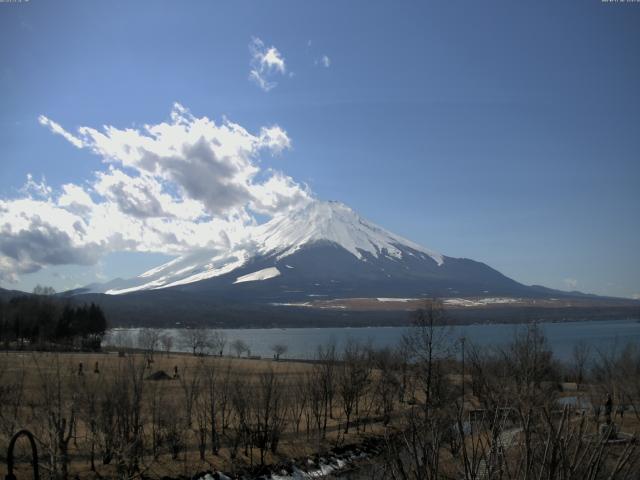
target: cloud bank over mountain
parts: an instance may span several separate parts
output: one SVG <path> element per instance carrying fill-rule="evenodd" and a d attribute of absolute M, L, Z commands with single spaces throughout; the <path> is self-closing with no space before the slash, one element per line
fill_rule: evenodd
<path fill-rule="evenodd" d="M 20 274 L 34 272 L 47 265 L 76 264 L 94 264 L 103 254 L 119 250 L 179 254 L 197 249 L 226 250 L 246 240 L 248 227 L 256 224 L 256 214 L 272 216 L 306 204 L 313 198 L 310 189 L 282 172 L 264 168 L 259 161 L 262 155 L 279 155 L 291 148 L 291 140 L 286 131 L 277 125 L 266 126 L 253 133 L 238 124 L 226 119 L 218 123 L 206 117 L 194 117 L 187 108 L 175 103 L 168 121 L 136 128 L 105 126 L 101 129 L 85 126 L 72 133 L 53 120 L 41 114 L 39 122 L 77 148 L 89 150 L 101 158 L 105 167 L 84 183 L 67 183 L 55 192 L 43 179 L 38 184 L 30 174 L 18 198 L 0 199 L 0 281 L 16 281 Z"/>

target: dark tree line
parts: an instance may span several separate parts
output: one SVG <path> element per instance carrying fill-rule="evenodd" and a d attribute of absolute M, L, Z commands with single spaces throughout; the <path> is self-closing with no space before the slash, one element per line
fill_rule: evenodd
<path fill-rule="evenodd" d="M 0 341 L 5 347 L 26 348 L 24 347 L 43 349 L 56 345 L 61 345 L 69 348 L 87 350 L 99 350 L 101 342 L 107 328 L 107 323 L 104 313 L 100 307 L 94 303 L 78 305 L 74 305 L 67 299 L 61 299 L 55 296 L 52 289 L 39 287 L 35 289 L 33 295 L 24 295 L 16 296 L 6 301 L 0 300 Z"/>

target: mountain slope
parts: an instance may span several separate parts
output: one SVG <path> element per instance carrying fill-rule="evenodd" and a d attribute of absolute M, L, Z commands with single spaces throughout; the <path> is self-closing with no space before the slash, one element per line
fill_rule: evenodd
<path fill-rule="evenodd" d="M 277 217 L 263 225 L 255 227 L 247 241 L 228 252 L 222 253 L 199 251 L 175 259 L 129 280 L 115 280 L 106 284 L 90 286 L 74 293 L 103 293 L 119 295 L 142 291 L 159 291 L 171 289 L 222 298 L 226 301 L 286 303 L 303 301 L 316 297 L 328 298 L 410 296 L 473 296 L 500 295 L 541 296 L 540 292 L 508 278 L 485 264 L 471 260 L 447 257 L 394 234 L 362 218 L 344 204 L 333 202 L 314 202 L 289 215 Z"/>
<path fill-rule="evenodd" d="M 0 301 L 9 301 L 11 298 L 19 296 L 29 295 L 29 293 L 24 292 L 16 290 L 10 290 L 2 288 L 0 288 Z"/>
<path fill-rule="evenodd" d="M 458 321 L 524 321 L 543 318 L 561 319 L 636 315 L 638 302 L 614 300 L 520 284 L 483 263 L 468 259 L 447 257 L 409 241 L 363 219 L 345 205 L 334 202 L 315 202 L 289 215 L 275 218 L 263 225 L 254 227 L 246 241 L 225 252 L 197 251 L 172 260 L 131 279 L 119 279 L 67 293 L 78 296 L 79 301 L 93 301 L 101 305 L 116 325 L 154 325 L 285 326 L 389 325 L 406 323 L 408 309 L 416 309 L 424 297 L 445 297 L 447 306 Z"/>

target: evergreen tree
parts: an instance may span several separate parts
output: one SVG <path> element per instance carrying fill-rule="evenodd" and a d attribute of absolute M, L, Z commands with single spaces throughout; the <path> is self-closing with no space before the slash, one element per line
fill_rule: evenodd
<path fill-rule="evenodd" d="M 107 328 L 107 320 L 100 306 L 94 303 L 78 305 L 73 305 L 70 301 L 65 302 L 53 295 L 53 289 L 38 286 L 34 291 L 34 295 L 22 295 L 11 298 L 8 302 L 0 302 L 0 341 L 7 343 L 14 340 L 21 348 L 27 341 L 32 347 L 44 346 L 48 343 L 56 343 L 75 344 L 84 349 L 99 350 L 102 340 Z"/>

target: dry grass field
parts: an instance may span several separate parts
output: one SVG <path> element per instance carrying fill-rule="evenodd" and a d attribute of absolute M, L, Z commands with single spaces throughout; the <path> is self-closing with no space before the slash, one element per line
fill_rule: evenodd
<path fill-rule="evenodd" d="M 113 459 L 105 465 L 101 454 L 113 440 L 108 436 L 126 435 L 121 424 L 138 419 L 143 451 L 138 468 L 150 477 L 190 475 L 197 471 L 217 469 L 232 471 L 261 463 L 271 464 L 287 459 L 304 457 L 334 445 L 357 442 L 364 436 L 381 431 L 380 411 L 372 390 L 359 393 L 357 418 L 379 417 L 376 422 L 354 425 L 345 433 L 345 415 L 335 391 L 325 422 L 321 392 L 317 392 L 315 406 L 309 403 L 309 390 L 318 379 L 318 366 L 307 362 L 264 360 L 230 357 L 197 356 L 179 353 L 155 353 L 150 363 L 149 355 L 139 352 L 119 356 L 118 352 L 84 353 L 11 352 L 0 354 L 0 376 L 7 402 L 2 407 L 0 445 L 0 477 L 6 475 L 5 459 L 10 433 L 26 427 L 38 438 L 40 460 L 45 473 L 53 455 L 63 456 L 57 438 L 68 435 L 69 477 L 114 477 L 118 475 L 116 462 L 117 448 L 132 448 L 128 445 L 113 446 Z M 273 426 L 266 420 L 267 427 L 277 430 L 278 439 L 275 453 L 267 447 L 262 460 L 254 438 L 246 449 L 242 428 L 256 426 L 264 415 L 272 415 L 277 425 Z M 27 467 L 27 441 L 21 440 L 16 447 L 21 471 Z M 213 455 L 211 445 L 211 414 L 213 407 L 217 431 L 218 452 Z M 132 409 L 118 421 L 108 405 L 110 401 L 118 408 Z M 123 398 L 112 398 L 119 388 L 124 389 Z M 376 373 L 368 370 L 369 381 L 375 381 Z M 151 379 L 161 372 L 168 376 L 164 379 Z M 200 457 L 199 444 L 204 444 L 204 455 Z M 92 471 L 90 452 L 95 451 Z M 140 403 L 139 412 L 135 412 L 135 401 Z"/>
<path fill-rule="evenodd" d="M 354 342 L 338 353 L 331 345 L 319 349 L 314 362 L 286 361 L 135 350 L 98 353 L 57 353 L 14 351 L 0 353 L 0 475 L 6 475 L 5 454 L 11 434 L 25 427 L 37 437 L 42 478 L 189 478 L 196 472 L 220 470 L 229 473 L 256 472 L 296 460 L 305 467 L 309 458 L 375 438 L 385 438 L 370 466 L 372 478 L 446 478 L 470 480 L 481 478 L 547 478 L 554 480 L 577 478 L 628 480 L 637 478 L 640 462 L 637 439 L 640 426 L 640 350 L 633 344 L 622 350 L 590 356 L 578 355 L 571 365 L 556 362 L 541 331 L 533 324 L 502 349 L 469 349 L 464 370 L 429 322 L 415 328 L 401 348 L 380 351 Z M 18 445 L 20 478 L 29 478 L 25 440 Z"/>

